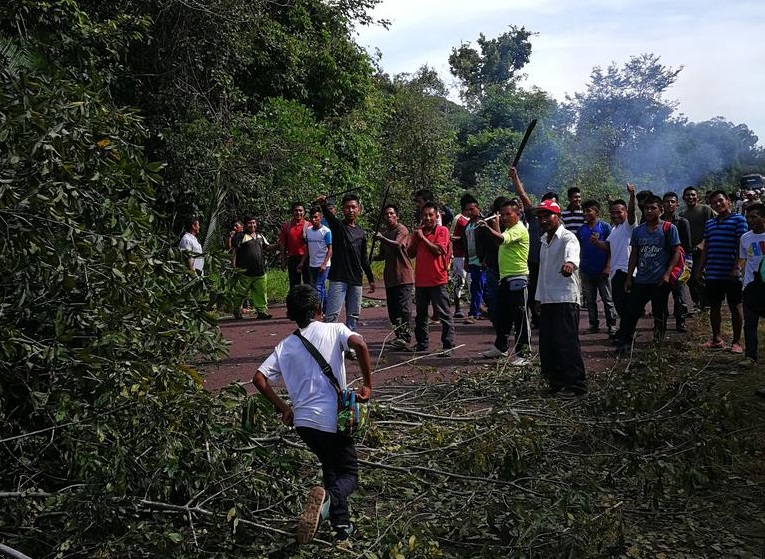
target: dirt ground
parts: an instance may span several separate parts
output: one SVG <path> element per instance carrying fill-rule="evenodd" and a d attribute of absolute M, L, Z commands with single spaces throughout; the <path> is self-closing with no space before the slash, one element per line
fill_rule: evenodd
<path fill-rule="evenodd" d="M 480 353 L 489 349 L 495 337 L 489 320 L 481 320 L 472 325 L 463 324 L 461 319 L 455 320 L 456 331 L 455 342 L 458 347 L 450 357 L 393 352 L 383 348 L 383 342 L 391 331 L 384 300 L 384 289 L 369 296 L 365 290 L 365 303 L 357 329 L 369 346 L 373 364 L 375 384 L 407 383 L 412 384 L 439 381 L 476 367 L 494 367 L 494 360 L 483 358 Z M 218 362 L 203 364 L 205 388 L 215 391 L 232 382 L 249 383 L 258 366 L 263 362 L 280 340 L 295 330 L 295 324 L 286 318 L 284 306 L 273 305 L 269 309 L 275 319 L 264 321 L 255 320 L 246 314 L 244 320 L 226 319 L 219 321 L 222 334 L 230 342 L 229 356 Z M 587 312 L 583 310 L 580 319 L 580 338 L 588 375 L 598 375 L 610 370 L 616 362 L 616 356 L 603 327 L 599 334 L 584 334 L 588 326 Z M 652 324 L 650 318 L 643 318 L 638 325 L 637 346 L 650 341 Z M 440 324 L 430 324 L 431 351 L 440 350 Z M 346 361 L 348 379 L 361 376 L 356 362 Z M 668 338 L 684 339 L 686 335 L 673 332 L 674 321 L 670 319 Z M 538 330 L 532 330 L 532 352 L 537 346 Z M 600 317 L 601 327 L 606 323 L 601 310 Z M 255 391 L 251 384 L 247 384 L 248 391 Z"/>

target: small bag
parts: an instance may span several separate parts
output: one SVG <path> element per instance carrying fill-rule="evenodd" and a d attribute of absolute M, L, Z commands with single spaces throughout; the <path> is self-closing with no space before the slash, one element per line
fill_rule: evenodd
<path fill-rule="evenodd" d="M 670 283 L 673 287 L 678 284 L 685 284 L 691 276 L 691 269 L 685 255 L 682 245 L 680 245 L 680 257 L 677 263 L 670 272 Z M 668 233 L 672 224 L 665 220 L 662 227 L 665 238 L 665 244 L 667 248 L 667 252 L 671 255 Z"/>
<path fill-rule="evenodd" d="M 322 371 L 338 394 L 337 432 L 352 438 L 360 438 L 366 430 L 369 412 L 368 399 L 360 397 L 354 389 L 341 389 L 328 363 L 315 347 L 302 335 L 298 329 L 294 333 L 300 340 L 319 365 Z"/>
<path fill-rule="evenodd" d="M 511 277 L 509 276 L 502 279 L 502 281 L 506 283 L 509 291 L 520 291 L 527 288 L 528 280 L 526 276 L 515 276 Z"/>

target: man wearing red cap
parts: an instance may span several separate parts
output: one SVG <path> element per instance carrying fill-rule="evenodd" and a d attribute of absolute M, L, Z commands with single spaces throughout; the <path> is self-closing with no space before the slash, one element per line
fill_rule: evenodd
<path fill-rule="evenodd" d="M 585 370 L 579 339 L 579 319 L 581 286 L 578 270 L 580 259 L 580 246 L 576 235 L 565 228 L 560 218 L 561 207 L 553 200 L 545 200 L 536 208 L 536 216 L 543 234 L 541 241 L 539 278 L 535 297 L 540 312 L 539 333 L 539 348 L 542 374 L 547 378 L 552 392 L 561 397 L 575 397 L 587 393 Z"/>

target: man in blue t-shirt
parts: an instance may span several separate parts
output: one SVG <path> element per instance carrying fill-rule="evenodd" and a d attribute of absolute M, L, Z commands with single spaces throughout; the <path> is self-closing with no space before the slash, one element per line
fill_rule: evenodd
<path fill-rule="evenodd" d="M 622 352 L 631 344 L 637 323 L 645 308 L 646 302 L 651 301 L 654 323 L 653 334 L 655 343 L 661 342 L 666 331 L 668 298 L 671 290 L 670 277 L 672 268 L 679 262 L 681 245 L 677 228 L 672 224 L 660 221 L 663 199 L 651 194 L 646 200 L 643 210 L 645 221 L 633 231 L 631 238 L 631 250 L 624 290 L 629 294 L 627 302 L 626 316 L 621 325 L 617 351 Z"/>
<path fill-rule="evenodd" d="M 701 253 L 699 266 L 695 270 L 698 279 L 704 273 L 704 300 L 710 306 L 711 339 L 703 344 L 704 349 L 722 349 L 726 346 L 721 335 L 721 309 L 723 300 L 726 299 L 731 313 L 732 325 L 732 341 L 730 349 L 732 353 L 740 354 L 744 352 L 740 342 L 743 324 L 742 283 L 737 262 L 740 237 L 749 230 L 745 217 L 732 212 L 730 200 L 726 192 L 718 189 L 710 194 L 710 205 L 717 215 L 706 221 L 704 231 L 704 246 Z"/>
<path fill-rule="evenodd" d="M 610 274 L 610 259 L 609 246 L 606 241 L 611 232 L 611 225 L 599 219 L 599 203 L 595 200 L 586 200 L 583 205 L 585 223 L 578 229 L 577 234 L 581 247 L 581 260 L 579 268 L 590 326 L 586 333 L 599 333 L 599 323 L 597 303 L 597 296 L 599 292 L 603 305 L 609 337 L 614 334 L 617 319 L 611 291 Z"/>

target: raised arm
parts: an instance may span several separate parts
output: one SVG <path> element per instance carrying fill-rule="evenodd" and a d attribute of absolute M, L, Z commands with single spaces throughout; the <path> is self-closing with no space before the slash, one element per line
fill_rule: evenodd
<path fill-rule="evenodd" d="M 528 209 L 533 207 L 532 203 L 530 199 L 525 191 L 522 181 L 520 179 L 516 168 L 511 166 L 508 172 L 508 176 L 513 183 L 516 189 L 517 194 L 523 205 L 524 210 Z"/>

